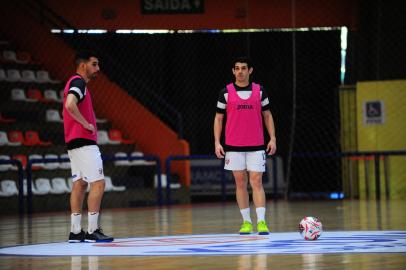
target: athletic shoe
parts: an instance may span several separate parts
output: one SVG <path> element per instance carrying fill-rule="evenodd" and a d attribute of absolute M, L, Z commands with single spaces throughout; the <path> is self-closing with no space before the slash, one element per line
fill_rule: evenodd
<path fill-rule="evenodd" d="M 269 234 L 269 230 L 267 225 L 265 221 L 260 221 L 259 223 L 258 221 L 257 227 L 257 231 L 259 235 L 267 235 Z"/>
<path fill-rule="evenodd" d="M 70 232 L 68 242 L 71 243 L 76 243 L 83 242 L 85 237 L 85 233 L 82 229 L 80 232 L 76 234 L 72 232 Z"/>
<path fill-rule="evenodd" d="M 96 230 L 91 234 L 90 235 L 87 231 L 86 233 L 84 241 L 87 242 L 111 242 L 115 239 L 113 237 L 107 236 L 104 234 L 101 228 L 100 228 Z"/>
<path fill-rule="evenodd" d="M 246 221 L 245 220 L 241 226 L 240 231 L 239 230 L 240 235 L 248 234 L 252 233 L 253 227 L 251 222 Z"/>

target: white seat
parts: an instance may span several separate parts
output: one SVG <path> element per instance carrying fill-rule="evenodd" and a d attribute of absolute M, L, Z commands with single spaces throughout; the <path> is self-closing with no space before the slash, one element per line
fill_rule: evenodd
<path fill-rule="evenodd" d="M 107 119 L 97 118 L 96 119 L 96 123 L 106 123 L 109 121 Z"/>
<path fill-rule="evenodd" d="M 0 81 L 6 81 L 7 79 L 6 73 L 4 69 L 0 69 Z"/>
<path fill-rule="evenodd" d="M 13 166 L 12 164 L 0 164 L 0 171 L 5 171 L 12 170 Z M 0 160 L 10 160 L 10 157 L 7 155 L 0 155 Z"/>
<path fill-rule="evenodd" d="M 9 197 L 14 195 L 18 195 L 18 191 L 17 186 L 15 181 L 11 180 L 2 180 L 0 184 L 1 189 L 0 192 L 0 197 Z"/>
<path fill-rule="evenodd" d="M 114 161 L 114 164 L 117 166 L 130 166 L 131 164 L 129 160 L 127 159 L 125 160 L 118 160 Z M 123 152 L 118 152 L 113 155 L 117 158 L 128 158 L 127 154 Z"/>
<path fill-rule="evenodd" d="M 132 157 L 141 157 L 145 155 L 141 152 L 137 151 L 133 152 L 129 155 Z M 132 165 L 141 165 L 145 163 L 145 161 L 143 160 L 133 160 L 131 161 L 130 161 Z"/>
<path fill-rule="evenodd" d="M 167 186 L 167 175 L 165 174 L 161 174 L 161 186 L 162 188 L 166 188 Z M 179 183 L 171 183 L 170 186 L 171 189 L 177 189 L 181 187 L 181 184 Z M 154 187 L 157 188 L 158 186 L 158 178 L 156 174 L 154 176 Z"/>
<path fill-rule="evenodd" d="M 59 167 L 61 169 L 70 169 L 71 167 L 71 166 L 68 154 L 65 153 L 63 154 L 60 155 L 61 160 L 63 158 L 69 159 L 66 161 L 61 161 Z"/>
<path fill-rule="evenodd" d="M 10 50 L 7 50 L 3 51 L 3 58 L 6 60 L 18 63 L 18 60 L 15 52 Z"/>
<path fill-rule="evenodd" d="M 101 145 L 110 144 L 115 145 L 121 143 L 118 141 L 114 141 L 110 140 L 110 139 L 108 135 L 107 131 L 103 130 L 101 130 L 97 132 L 97 143 Z"/>
<path fill-rule="evenodd" d="M 19 71 L 15 69 L 10 69 L 8 70 L 7 71 L 7 76 L 6 80 L 10 82 L 17 82 L 22 80 L 22 79 L 21 75 Z"/>
<path fill-rule="evenodd" d="M 49 170 L 53 170 L 58 169 L 60 165 L 58 161 L 54 161 L 56 162 L 44 162 L 44 166 L 43 164 L 44 169 Z M 54 154 L 47 154 L 43 157 L 46 159 L 57 159 L 59 158 L 58 155 Z"/>
<path fill-rule="evenodd" d="M 8 145 L 9 146 L 20 146 L 21 144 L 21 142 L 11 142 L 9 141 L 7 133 L 3 131 L 0 131 L 0 146 Z"/>
<path fill-rule="evenodd" d="M 28 156 L 28 161 L 34 159 L 43 159 L 43 156 L 39 154 L 32 154 Z M 40 163 L 34 163 L 33 162 L 32 167 L 37 167 L 43 169 L 44 167 L 44 163 L 42 162 Z"/>
<path fill-rule="evenodd" d="M 21 81 L 24 82 L 37 82 L 37 79 L 33 70 L 23 70 L 21 73 Z"/>
<path fill-rule="evenodd" d="M 27 190 L 28 183 L 27 185 L 27 179 L 24 179 L 23 182 L 23 188 L 24 196 L 27 196 L 28 190 L 27 192 L 28 188 Z M 37 191 L 33 182 L 31 183 L 32 193 L 32 194 L 37 195 L 39 195 Z"/>
<path fill-rule="evenodd" d="M 36 195 L 45 195 L 50 193 L 52 188 L 51 185 L 50 180 L 46 178 L 39 178 L 35 180 L 35 183 Z"/>
<path fill-rule="evenodd" d="M 124 186 L 115 186 L 113 185 L 111 177 L 107 176 L 106 175 L 104 179 L 105 181 L 105 191 L 125 191 L 126 189 L 126 187 Z"/>
<path fill-rule="evenodd" d="M 36 72 L 37 81 L 40 83 L 60 83 L 60 81 L 51 79 L 49 74 L 48 71 L 42 70 L 40 70 Z"/>
<path fill-rule="evenodd" d="M 65 179 L 60 177 L 56 177 L 51 180 L 51 185 L 52 187 L 50 191 L 51 194 L 59 194 L 70 193 L 70 190 Z"/>
<path fill-rule="evenodd" d="M 44 91 L 44 98 L 50 100 L 52 100 L 57 102 L 61 102 L 63 101 L 59 99 L 56 91 L 51 89 L 48 89 Z"/>
<path fill-rule="evenodd" d="M 11 99 L 14 101 L 28 101 L 27 97 L 26 99 L 25 91 L 22 89 L 16 88 L 11 90 Z"/>
<path fill-rule="evenodd" d="M 46 112 L 46 121 L 49 122 L 63 122 L 62 118 L 61 118 L 58 110 L 50 109 L 49 108 Z"/>

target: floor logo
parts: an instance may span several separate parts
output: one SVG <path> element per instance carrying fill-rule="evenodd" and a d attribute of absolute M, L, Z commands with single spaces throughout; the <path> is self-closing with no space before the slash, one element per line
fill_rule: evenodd
<path fill-rule="evenodd" d="M 63 256 L 118 256 L 122 255 L 129 256 L 185 256 L 198 255 L 202 256 L 215 255 L 260 254 L 298 254 L 345 253 L 406 253 L 406 231 L 343 231 L 341 232 L 326 232 L 316 241 L 308 241 L 302 240 L 297 232 L 281 233 L 272 233 L 268 236 L 250 235 L 241 236 L 234 234 L 185 235 L 177 236 L 135 238 L 118 239 L 110 243 L 84 243 L 70 244 L 65 242 L 61 243 L 52 243 L 0 248 L 0 255 Z"/>

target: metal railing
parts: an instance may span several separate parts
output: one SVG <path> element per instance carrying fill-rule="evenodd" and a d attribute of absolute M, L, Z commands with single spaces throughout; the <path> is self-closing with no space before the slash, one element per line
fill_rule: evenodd
<path fill-rule="evenodd" d="M 167 181 L 166 188 L 166 196 L 167 200 L 166 202 L 169 206 L 171 203 L 171 190 L 170 186 L 171 180 L 171 165 L 173 161 L 190 160 L 217 160 L 218 158 L 214 155 L 176 155 L 172 156 L 168 156 L 165 162 L 165 167 L 167 176 L 166 177 Z M 224 168 L 224 159 L 221 159 L 221 163 L 219 167 L 221 171 L 221 193 L 222 201 L 225 202 L 226 200 L 226 190 L 227 186 L 226 176 Z M 277 198 L 276 193 L 277 195 L 277 169 L 276 162 L 272 162 L 273 184 L 273 194 L 276 194 L 273 197 L 275 201 Z M 271 159 L 274 160 L 274 156 L 267 156 L 267 159 Z"/>
<path fill-rule="evenodd" d="M 5 164 L 17 165 L 18 181 L 18 203 L 19 213 L 21 216 L 24 212 L 24 185 L 23 183 L 24 179 L 23 172 L 23 168 L 22 164 L 20 160 L 11 159 L 9 160 L 0 160 L 0 165 Z"/>
<path fill-rule="evenodd" d="M 122 157 L 106 156 L 102 155 L 103 161 L 117 161 L 126 160 L 130 161 L 139 160 L 150 161 L 154 161 L 156 165 L 157 183 L 157 201 L 159 206 L 163 205 L 162 191 L 161 172 L 161 164 L 160 160 L 157 156 L 151 155 L 140 156 L 134 157 Z M 33 164 L 47 163 L 58 162 L 64 162 L 71 161 L 67 158 L 60 158 L 48 159 L 45 158 L 41 159 L 30 159 L 27 163 L 26 169 L 27 181 L 27 213 L 30 214 L 33 212 L 32 209 L 32 168 Z"/>

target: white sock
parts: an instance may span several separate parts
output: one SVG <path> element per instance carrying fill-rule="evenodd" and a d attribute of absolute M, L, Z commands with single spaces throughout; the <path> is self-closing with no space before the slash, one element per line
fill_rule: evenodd
<path fill-rule="evenodd" d="M 71 216 L 71 232 L 75 234 L 76 234 L 80 233 L 81 229 L 81 219 L 82 215 L 79 213 L 72 213 Z"/>
<path fill-rule="evenodd" d="M 248 222 L 252 223 L 250 215 L 250 208 L 246 208 L 244 209 L 240 209 L 240 211 L 244 221 L 248 221 Z"/>
<path fill-rule="evenodd" d="M 97 212 L 89 212 L 88 215 L 88 233 L 91 234 L 96 230 L 99 228 L 98 225 L 98 221 L 99 213 Z"/>
<path fill-rule="evenodd" d="M 266 211 L 265 207 L 258 207 L 257 209 L 256 207 L 257 218 L 257 222 L 264 221 L 265 221 L 265 213 Z"/>

